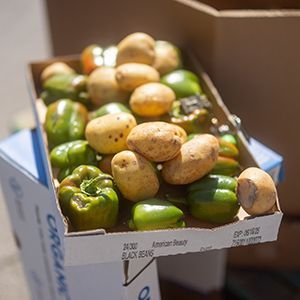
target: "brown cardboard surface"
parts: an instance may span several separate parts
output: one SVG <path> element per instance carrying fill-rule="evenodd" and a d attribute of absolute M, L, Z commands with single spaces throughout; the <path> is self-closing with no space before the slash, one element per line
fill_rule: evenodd
<path fill-rule="evenodd" d="M 205 3 L 219 10 L 234 9 L 238 10 L 243 9 L 291 9 L 300 8 L 300 4 L 299 1 L 293 0 L 242 0 L 244 1 L 236 0 L 202 0 L 201 2 Z"/>
<path fill-rule="evenodd" d="M 259 246 L 253 245 L 246 247 L 231 248 L 228 252 L 228 263 L 232 266 L 276 269 L 300 269 L 300 259 L 299 255 L 300 241 L 299 237 L 300 235 L 300 220 L 291 218 L 292 219 L 283 219 L 279 232 L 278 239 L 277 241 L 258 245 Z"/>
<path fill-rule="evenodd" d="M 47 1 L 54 54 L 79 53 L 86 44 L 94 42 L 105 44 L 117 41 L 129 32 L 145 31 L 160 39 L 167 39 L 179 45 L 191 48 L 215 83 L 230 111 L 240 116 L 248 132 L 285 157 L 286 180 L 279 188 L 284 212 L 291 215 L 300 215 L 300 202 L 294 200 L 293 191 L 297 183 L 297 176 L 300 165 L 298 154 L 300 150 L 300 139 L 294 137 L 296 131 L 299 127 L 300 96 L 299 87 L 300 62 L 299 58 L 300 48 L 300 13 L 298 1 L 269 0 L 259 1 L 239 1 L 203 0 L 216 8 L 191 0 L 158 0 L 140 1 L 136 0 L 118 1 L 91 0 L 87 1 L 73 0 L 71 9 L 67 2 L 53 0 Z M 248 8 L 256 10 L 246 10 Z"/>

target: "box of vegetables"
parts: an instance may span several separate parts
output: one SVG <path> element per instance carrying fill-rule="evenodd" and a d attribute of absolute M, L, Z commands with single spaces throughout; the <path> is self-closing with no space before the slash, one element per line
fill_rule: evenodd
<path fill-rule="evenodd" d="M 80 56 L 62 57 L 30 64 L 30 78 L 42 152 L 51 193 L 55 195 L 57 206 L 65 225 L 64 242 L 66 265 L 77 265 L 210 250 L 276 240 L 282 216 L 279 206 L 276 188 L 270 176 L 258 167 L 248 148 L 246 140 L 221 99 L 216 89 L 194 55 L 166 41 L 157 41 L 146 33 L 139 32 L 128 35 L 115 46 L 103 48 L 96 44 L 86 47 Z"/>

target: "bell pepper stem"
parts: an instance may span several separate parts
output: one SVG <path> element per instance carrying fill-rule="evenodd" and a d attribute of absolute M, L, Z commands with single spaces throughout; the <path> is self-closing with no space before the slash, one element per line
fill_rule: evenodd
<path fill-rule="evenodd" d="M 99 185 L 102 181 L 108 179 L 112 180 L 113 179 L 112 176 L 105 174 L 98 174 L 100 175 L 96 177 L 91 179 L 87 179 L 83 180 L 80 186 L 81 191 L 90 196 L 99 196 L 102 194 L 103 188 L 100 188 Z"/>

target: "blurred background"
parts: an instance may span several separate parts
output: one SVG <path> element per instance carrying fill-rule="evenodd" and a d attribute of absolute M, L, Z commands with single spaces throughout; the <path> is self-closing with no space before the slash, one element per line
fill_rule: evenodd
<path fill-rule="evenodd" d="M 136 31 L 145 31 L 156 38 L 168 40 L 178 45 L 193 49 L 215 84 L 229 110 L 242 118 L 244 126 L 249 134 L 285 157 L 285 180 L 279 187 L 280 204 L 285 215 L 277 242 L 238 248 L 212 254 L 210 258 L 221 257 L 219 265 L 214 265 L 216 274 L 211 277 L 220 276 L 218 287 L 208 291 L 199 286 L 184 284 L 162 276 L 161 285 L 163 299 L 300 299 L 300 258 L 298 251 L 300 244 L 300 205 L 295 188 L 298 182 L 300 144 L 297 133 L 299 127 L 300 97 L 299 87 L 300 83 L 300 5 L 299 1 L 232 1 L 204 0 L 209 6 L 202 6 L 203 14 L 193 9 L 202 5 L 199 1 L 151 0 L 110 1 L 82 0 L 65 1 L 53 0 L 49 1 L 33 0 L 22 1 L 14 0 L 1 0 L 0 5 L 1 66 L 0 79 L 0 94 L 2 105 L 0 112 L 0 139 L 23 127 L 34 127 L 29 94 L 26 81 L 26 66 L 28 62 L 45 59 L 54 56 L 80 53 L 85 46 L 95 42 L 103 45 L 115 43 L 127 34 Z M 0 299 L 30 299 L 16 248 L 14 244 L 4 201 L 0 197 Z M 209 257 L 199 254 L 191 259 L 199 260 L 199 269 Z M 198 274 L 205 277 L 208 264 Z M 194 3 L 185 7 L 184 3 Z"/>

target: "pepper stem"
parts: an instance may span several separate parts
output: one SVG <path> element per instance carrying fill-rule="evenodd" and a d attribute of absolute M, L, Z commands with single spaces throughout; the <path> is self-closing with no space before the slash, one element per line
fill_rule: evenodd
<path fill-rule="evenodd" d="M 105 186 L 101 185 L 104 180 L 113 180 L 112 176 L 111 176 L 107 174 L 100 174 L 96 177 L 91 179 L 87 179 L 83 180 L 81 184 L 80 183 L 80 188 L 82 192 L 90 196 L 96 196 L 100 195 L 105 187 Z"/>

